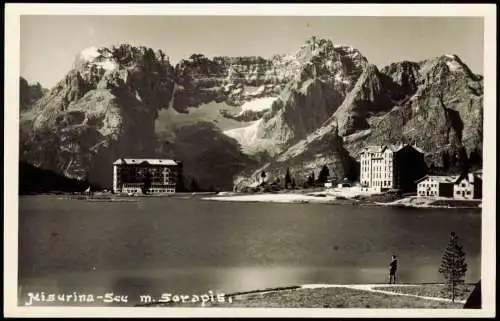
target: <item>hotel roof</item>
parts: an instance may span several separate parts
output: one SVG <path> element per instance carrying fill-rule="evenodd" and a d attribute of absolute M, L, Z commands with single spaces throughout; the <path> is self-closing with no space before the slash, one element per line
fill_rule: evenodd
<path fill-rule="evenodd" d="M 389 149 L 394 152 L 397 152 L 408 146 L 412 147 L 414 149 L 420 153 L 425 154 L 425 151 L 415 145 L 407 144 L 391 145 L 393 144 L 386 144 L 384 145 L 377 145 L 367 146 L 363 147 L 358 155 L 358 156 L 363 153 L 365 152 L 372 153 L 381 153 L 385 151 L 387 149 Z"/>
<path fill-rule="evenodd" d="M 431 175 L 427 175 L 417 180 L 416 183 L 418 183 L 425 180 L 429 178 L 430 179 L 435 181 L 439 183 L 451 183 L 451 184 L 455 183 L 456 180 L 458 176 L 445 176 Z"/>
<path fill-rule="evenodd" d="M 155 159 L 135 158 L 119 158 L 112 164 L 116 165 L 131 164 L 129 165 L 135 164 L 139 164 L 146 163 L 152 165 L 178 165 L 178 162 L 174 160 L 170 159 Z"/>

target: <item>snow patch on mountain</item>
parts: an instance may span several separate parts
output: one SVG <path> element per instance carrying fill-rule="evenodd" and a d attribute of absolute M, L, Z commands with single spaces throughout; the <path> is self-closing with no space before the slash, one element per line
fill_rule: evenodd
<path fill-rule="evenodd" d="M 109 70 L 113 70 L 118 69 L 118 64 L 115 62 L 110 60 L 106 60 L 106 61 L 95 62 L 95 63 L 97 66 L 109 71 Z"/>
<path fill-rule="evenodd" d="M 460 69 L 461 67 L 461 66 L 457 61 L 453 60 L 451 61 L 447 61 L 446 63 L 448 67 L 450 70 L 451 71 L 456 71 Z"/>
<path fill-rule="evenodd" d="M 99 53 L 97 48 L 95 47 L 88 47 L 90 48 L 83 49 L 80 53 L 80 58 L 84 60 L 91 61 L 100 56 L 100 53 Z"/>
<path fill-rule="evenodd" d="M 236 128 L 224 131 L 224 134 L 236 140 L 240 145 L 243 153 L 250 154 L 255 154 L 261 152 L 267 152 L 270 154 L 275 154 L 277 150 L 276 142 L 271 139 L 262 138 L 262 131 L 263 119 L 261 119 L 253 122 L 248 126 Z"/>
<path fill-rule="evenodd" d="M 240 115 L 248 111 L 251 111 L 258 112 L 267 110 L 271 108 L 273 103 L 277 98 L 278 97 L 262 97 L 264 98 L 260 98 L 245 102 L 241 107 L 241 110 L 239 114 Z"/>
<path fill-rule="evenodd" d="M 117 63 L 113 58 L 111 53 L 106 50 L 100 50 L 95 47 L 90 47 L 82 50 L 78 55 L 76 61 L 79 64 L 89 67 L 93 65 L 97 67 L 101 68 L 107 71 L 114 70 L 118 69 L 119 67 Z"/>
<path fill-rule="evenodd" d="M 196 107 L 188 107 L 184 113 L 178 112 L 173 108 L 169 108 L 160 110 L 155 123 L 155 131 L 163 137 L 170 137 L 176 130 L 185 126 L 190 126 L 199 123 L 211 123 L 213 124 L 222 131 L 241 127 L 249 123 L 242 122 L 229 118 L 224 117 L 223 112 L 229 112 L 235 108 L 224 102 L 219 103 L 215 102 L 210 102 Z"/>

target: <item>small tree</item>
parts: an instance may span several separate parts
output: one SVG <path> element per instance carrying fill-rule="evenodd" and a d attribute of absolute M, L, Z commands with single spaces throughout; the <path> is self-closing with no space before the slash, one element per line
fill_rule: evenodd
<path fill-rule="evenodd" d="M 292 182 L 290 171 L 290 170 L 291 169 L 287 168 L 285 176 L 285 188 L 289 188 L 291 186 Z"/>
<path fill-rule="evenodd" d="M 450 162 L 450 156 L 448 152 L 447 151 L 443 151 L 441 155 L 442 159 L 442 166 L 444 170 L 444 171 L 448 171 L 451 165 Z"/>
<path fill-rule="evenodd" d="M 190 185 L 191 192 L 195 192 L 199 191 L 199 187 L 195 178 L 192 178 L 191 183 L 191 187 Z"/>
<path fill-rule="evenodd" d="M 177 178 L 176 185 L 176 191 L 179 192 L 186 192 L 186 186 L 184 178 L 181 173 Z"/>
<path fill-rule="evenodd" d="M 312 187 L 314 184 L 314 173 L 311 173 L 313 174 L 309 175 L 304 185 L 306 186 L 304 187 Z"/>
<path fill-rule="evenodd" d="M 321 170 L 318 176 L 317 182 L 323 184 L 326 182 L 330 174 L 329 171 L 328 167 L 325 165 L 324 165 Z"/>
<path fill-rule="evenodd" d="M 261 175 L 261 183 L 264 183 L 266 175 L 265 171 L 262 171 L 260 177 Z"/>
<path fill-rule="evenodd" d="M 151 187 L 152 181 L 151 175 L 149 171 L 146 170 L 143 181 L 142 192 L 145 196 L 146 195 L 148 194 Z"/>
<path fill-rule="evenodd" d="M 444 277 L 446 281 L 447 288 L 451 293 L 452 299 L 454 303 L 456 290 L 457 285 L 463 284 L 465 275 L 467 271 L 467 265 L 465 261 L 465 254 L 461 246 L 458 241 L 458 237 L 454 231 L 450 235 L 449 243 L 444 253 L 439 271 Z"/>
<path fill-rule="evenodd" d="M 481 165 L 482 161 L 481 153 L 479 151 L 477 147 L 469 153 L 469 158 L 468 156 L 469 161 L 469 165 L 472 167 L 476 167 Z"/>

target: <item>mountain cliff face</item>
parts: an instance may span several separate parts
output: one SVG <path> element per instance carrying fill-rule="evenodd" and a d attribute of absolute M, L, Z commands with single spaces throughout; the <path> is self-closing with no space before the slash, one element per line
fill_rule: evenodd
<path fill-rule="evenodd" d="M 455 55 L 445 55 L 420 62 L 398 62 L 385 67 L 380 71 L 374 65 L 367 65 L 352 88 L 346 95 L 341 105 L 334 109 L 329 118 L 314 131 L 256 170 L 243 173 L 237 180 L 238 186 L 252 185 L 260 172 L 268 169 L 271 177 L 283 177 L 283 168 L 289 167 L 298 174 L 300 180 L 304 181 L 309 170 L 316 170 L 316 176 L 323 165 L 327 165 L 337 178 L 349 177 L 356 180 L 355 160 L 359 152 L 364 146 L 387 144 L 412 143 L 424 150 L 430 166 L 444 167 L 449 166 L 450 159 L 460 162 L 473 161 L 480 162 L 482 151 L 483 88 L 481 76 L 473 74 L 467 66 Z M 281 170 L 274 174 L 275 167 Z"/>
<path fill-rule="evenodd" d="M 111 165 L 114 160 L 125 155 L 133 155 L 147 157 L 155 150 L 156 141 L 154 124 L 159 109 L 167 105 L 172 93 L 173 83 L 171 79 L 172 69 L 160 52 L 156 53 L 150 49 L 122 46 L 114 49 L 100 49 L 90 48 L 77 56 L 74 68 L 46 95 L 34 107 L 32 120 L 23 123 L 21 135 L 21 159 L 42 167 L 60 172 L 70 177 L 83 178 L 100 183 L 107 186 L 111 180 Z"/>
<path fill-rule="evenodd" d="M 381 71 L 395 82 L 389 95 L 394 103 L 391 110 L 379 117 L 373 118 L 371 126 L 356 136 L 345 136 L 346 148 L 352 152 L 367 144 L 378 144 L 384 141 L 393 143 L 402 142 L 411 142 L 416 144 L 427 152 L 429 161 L 438 165 L 442 165 L 442 154 L 456 154 L 461 148 L 465 149 L 468 155 L 472 153 L 482 154 L 483 85 L 481 76 L 473 74 L 469 69 L 456 55 L 446 55 L 433 59 L 420 62 L 416 64 L 405 62 L 388 66 Z"/>
<path fill-rule="evenodd" d="M 21 114 L 21 160 L 73 177 L 85 178 L 109 187 L 111 180 L 111 162 L 120 157 L 171 157 L 184 161 L 187 176 L 197 178 L 201 185 L 231 187 L 233 182 L 240 186 L 253 184 L 262 171 L 266 171 L 270 179 L 283 176 L 287 167 L 299 181 L 326 164 L 335 177 L 342 178 L 356 172 L 355 158 L 361 147 L 371 144 L 413 142 L 426 151 L 429 162 L 442 165 L 443 159 L 464 150 L 469 154 L 482 154 L 482 77 L 474 74 L 456 55 L 446 55 L 419 62 L 396 62 L 380 69 L 373 65 L 356 49 L 313 37 L 295 52 L 270 58 L 254 57 L 206 57 L 197 53 L 172 66 L 164 52 L 125 45 L 115 48 L 91 48 L 78 53 L 72 70 L 33 107 L 30 117 Z"/>
<path fill-rule="evenodd" d="M 263 115 L 261 119 L 257 120 L 248 126 L 227 131 L 226 134 L 238 140 L 247 153 L 266 152 L 272 156 L 276 156 L 294 143 L 304 138 L 325 122 L 341 104 L 347 94 L 351 89 L 367 64 L 367 59 L 356 50 L 350 47 L 335 45 L 329 40 L 317 40 L 312 38 L 294 54 L 278 56 L 272 59 L 278 75 L 287 75 L 288 82 L 272 105 Z"/>

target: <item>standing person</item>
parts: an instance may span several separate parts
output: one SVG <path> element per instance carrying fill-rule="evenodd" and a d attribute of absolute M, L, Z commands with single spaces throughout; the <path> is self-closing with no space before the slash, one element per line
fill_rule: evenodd
<path fill-rule="evenodd" d="M 389 264 L 389 284 L 395 284 L 396 282 L 396 274 L 398 261 L 395 255 L 392 255 L 392 259 L 390 263 Z"/>

